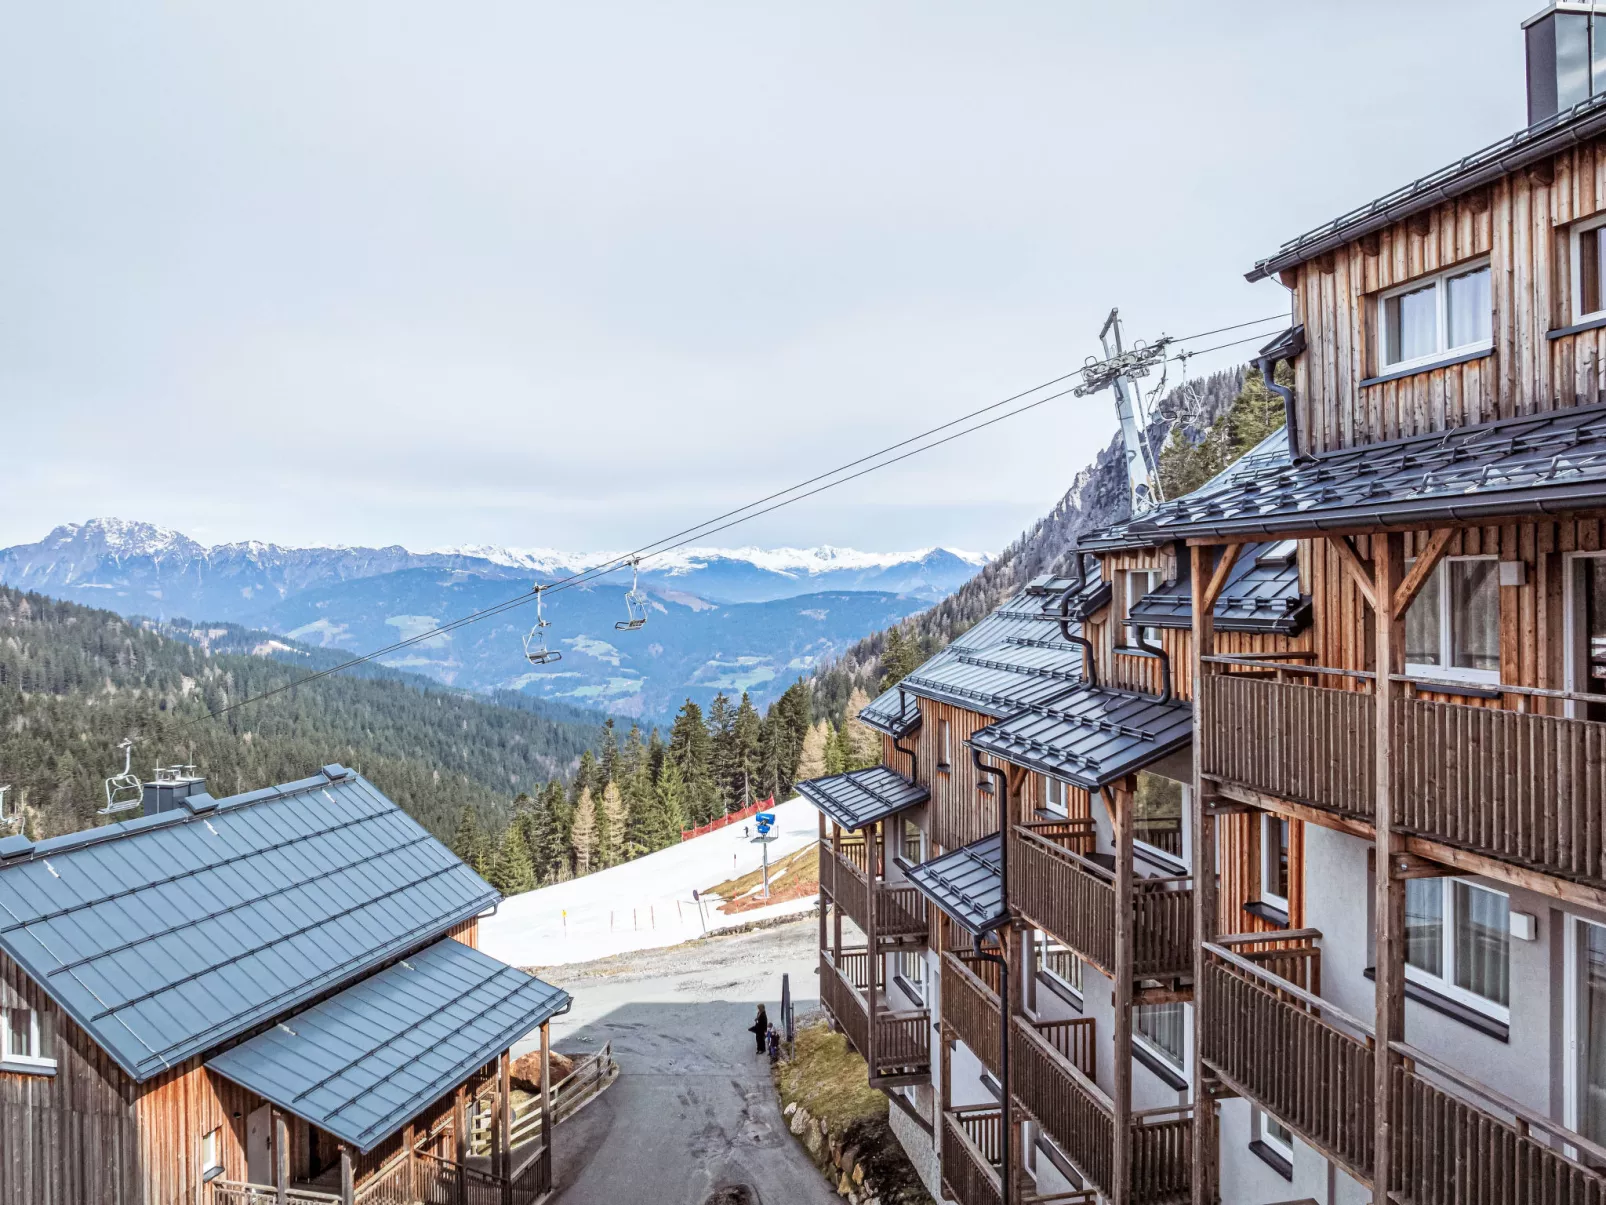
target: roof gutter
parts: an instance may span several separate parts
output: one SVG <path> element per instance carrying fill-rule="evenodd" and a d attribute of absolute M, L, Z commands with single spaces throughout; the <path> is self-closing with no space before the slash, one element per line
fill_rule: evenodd
<path fill-rule="evenodd" d="M 1606 109 L 1597 98 L 1584 104 L 1602 110 L 1569 125 L 1546 132 L 1477 167 L 1418 192 L 1414 192 L 1346 225 L 1335 225 L 1327 234 L 1302 238 L 1275 255 L 1259 262 L 1244 276 L 1251 284 L 1310 260 L 1442 202 L 1451 200 L 1606 132 Z"/>

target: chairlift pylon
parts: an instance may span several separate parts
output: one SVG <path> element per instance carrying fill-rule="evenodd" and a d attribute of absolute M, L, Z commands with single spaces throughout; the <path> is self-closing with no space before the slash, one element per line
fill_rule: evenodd
<path fill-rule="evenodd" d="M 548 649 L 544 629 L 551 625 L 543 618 L 541 597 L 545 587 L 538 585 L 534 588 L 537 604 L 537 623 L 523 639 L 525 656 L 532 665 L 543 666 L 562 660 L 561 650 Z"/>
<path fill-rule="evenodd" d="M 621 631 L 637 631 L 647 623 L 647 594 L 638 588 L 638 580 L 639 558 L 631 560 L 632 574 L 632 585 L 624 599 L 627 610 L 627 619 L 615 622 L 615 629 Z"/>
<path fill-rule="evenodd" d="M 124 738 L 117 747 L 125 752 L 125 764 L 123 772 L 105 779 L 106 807 L 98 811 L 97 815 L 109 815 L 124 812 L 140 806 L 143 798 L 143 788 L 139 778 L 131 769 L 131 757 L 133 742 L 131 738 Z"/>

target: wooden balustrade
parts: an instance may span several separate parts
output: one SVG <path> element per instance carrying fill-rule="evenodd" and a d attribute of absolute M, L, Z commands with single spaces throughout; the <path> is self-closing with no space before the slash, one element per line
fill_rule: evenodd
<path fill-rule="evenodd" d="M 1096 824 L 1090 816 L 1030 822 L 1024 826 L 1044 839 L 1080 855 L 1086 856 L 1095 850 L 1097 837 Z"/>
<path fill-rule="evenodd" d="M 874 1044 L 871 1040 L 871 1023 L 863 985 L 869 972 L 869 960 L 865 951 L 843 951 L 842 961 L 858 970 L 857 976 L 845 976 L 826 950 L 821 952 L 819 970 L 821 1001 L 854 1048 L 870 1066 L 870 1075 L 877 1076 L 918 1072 L 930 1065 L 930 1013 L 925 1009 L 896 1012 L 876 1010 Z"/>
<path fill-rule="evenodd" d="M 1375 703 L 1370 693 L 1276 681 L 1264 677 L 1232 673 L 1203 675 L 1195 685 L 1200 720 L 1199 757 L 1206 776 L 1346 816 L 1370 819 L 1375 813 Z"/>
<path fill-rule="evenodd" d="M 867 859 L 862 841 L 836 852 L 827 841 L 822 843 L 822 887 L 836 905 L 863 932 L 868 932 L 870 927 L 868 910 L 871 886 L 865 875 Z M 875 928 L 878 938 L 903 938 L 925 935 L 928 925 L 925 898 L 914 887 L 892 886 L 878 880 L 874 886 L 877 910 Z"/>
<path fill-rule="evenodd" d="M 1028 825 L 1012 829 L 1009 862 L 1009 897 L 1025 917 L 1110 974 L 1115 961 L 1115 889 L 1112 875 L 1096 863 L 1045 838 Z M 1133 889 L 1134 974 L 1139 978 L 1172 978 L 1192 972 L 1192 891 L 1186 878 L 1137 879 Z"/>
<path fill-rule="evenodd" d="M 898 937 L 925 936 L 929 924 L 926 898 L 914 887 L 897 887 L 880 884 L 877 891 L 876 929 L 878 937 Z"/>
<path fill-rule="evenodd" d="M 1001 1148 L 1001 1112 L 993 1107 L 957 1108 L 942 1115 L 942 1175 L 946 1194 L 961 1205 L 1000 1205 L 1002 1200 L 999 1155 Z"/>
<path fill-rule="evenodd" d="M 862 992 L 867 990 L 871 965 L 868 951 L 863 947 L 842 949 L 835 964 L 837 970 L 855 990 Z M 879 978 L 877 984 L 878 988 L 883 987 L 884 983 Z"/>
<path fill-rule="evenodd" d="M 868 844 L 863 837 L 844 839 L 840 847 L 839 856 L 843 862 L 853 870 L 861 880 L 870 878 Z M 879 865 L 876 874 L 880 873 Z"/>
<path fill-rule="evenodd" d="M 941 988 L 942 1018 L 960 1039 L 994 1076 L 1001 1076 L 1000 1058 L 1001 1020 L 999 995 L 997 991 L 999 965 L 965 956 L 947 950 L 943 955 Z"/>
<path fill-rule="evenodd" d="M 1199 985 L 1201 1058 L 1222 1078 L 1364 1181 L 1371 1177 L 1374 1127 L 1373 1080 L 1374 1056 L 1367 1027 L 1322 1002 L 1319 997 L 1221 944 L 1207 945 L 1203 983 Z M 1294 960 L 1294 950 L 1279 952 L 1284 963 Z"/>
<path fill-rule="evenodd" d="M 1096 1047 L 1094 1041 L 1094 1018 L 1082 1017 L 1053 1021 L 1033 1021 L 1033 1026 L 1048 1044 L 1091 1081 L 1096 1079 Z"/>
<path fill-rule="evenodd" d="M 1606 724 L 1526 712 L 1471 707 L 1412 698 L 1396 701 L 1395 823 L 1411 833 L 1570 880 L 1606 887 L 1606 867 L 1603 863 L 1603 829 L 1606 825 Z"/>

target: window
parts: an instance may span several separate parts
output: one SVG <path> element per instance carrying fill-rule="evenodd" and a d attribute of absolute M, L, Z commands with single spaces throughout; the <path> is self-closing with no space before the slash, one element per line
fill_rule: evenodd
<path fill-rule="evenodd" d="M 952 767 L 952 750 L 950 722 L 946 719 L 940 719 L 938 727 L 939 747 L 939 768 L 948 769 Z"/>
<path fill-rule="evenodd" d="M 1251 1113 L 1251 1135 L 1250 1148 L 1280 1174 L 1291 1179 L 1293 1174 L 1293 1135 L 1290 1129 L 1270 1115 L 1258 1109 L 1253 1109 Z"/>
<path fill-rule="evenodd" d="M 1382 295 L 1378 326 L 1381 336 L 1380 371 L 1386 372 L 1432 362 L 1466 352 L 1492 347 L 1492 309 L 1490 268 L 1487 262 L 1470 267 L 1464 265 Z"/>
<path fill-rule="evenodd" d="M 1037 974 L 1047 976 L 1080 996 L 1082 989 L 1082 962 L 1077 954 L 1044 931 L 1034 930 L 1031 935 L 1032 960 Z M 1035 974 L 1028 986 L 1033 995 L 1030 1003 L 1035 1010 Z"/>
<path fill-rule="evenodd" d="M 1288 909 L 1289 881 L 1289 821 L 1282 817 L 1266 814 L 1261 817 L 1261 859 L 1260 898 L 1286 913 Z"/>
<path fill-rule="evenodd" d="M 918 823 L 911 819 L 904 817 L 901 829 L 901 850 L 903 858 L 912 865 L 918 865 L 925 860 L 924 847 L 924 834 Z"/>
<path fill-rule="evenodd" d="M 1134 840 L 1179 859 L 1184 855 L 1182 836 L 1185 789 L 1181 783 L 1162 775 L 1142 771 L 1138 773 L 1137 790 L 1134 797 Z"/>
<path fill-rule="evenodd" d="M 926 963 L 923 954 L 917 951 L 900 951 L 895 956 L 895 972 L 907 994 L 921 1004 L 926 1002 Z"/>
<path fill-rule="evenodd" d="M 1568 1070 L 1572 1089 L 1569 1094 L 1570 1107 L 1565 1123 L 1596 1143 L 1606 1141 L 1606 927 L 1572 917 L 1571 928 L 1571 1010 L 1569 1018 L 1569 1041 L 1573 1060 Z"/>
<path fill-rule="evenodd" d="M 203 1181 L 211 1181 L 223 1172 L 221 1140 L 221 1127 L 213 1129 L 201 1137 L 200 1148 L 200 1164 Z"/>
<path fill-rule="evenodd" d="M 0 1009 L 0 1061 L 25 1065 L 54 1066 L 53 1029 L 53 1017 L 49 1014 L 22 1008 Z"/>
<path fill-rule="evenodd" d="M 1572 237 L 1573 320 L 1577 322 L 1606 314 L 1606 296 L 1602 287 L 1606 260 L 1606 217 L 1593 219 L 1575 228 Z"/>
<path fill-rule="evenodd" d="M 1044 775 L 1042 779 L 1043 787 L 1043 809 L 1046 813 L 1063 818 L 1068 817 L 1068 788 L 1066 782 Z"/>
<path fill-rule="evenodd" d="M 1183 1002 L 1138 1005 L 1133 1011 L 1134 1034 L 1145 1047 L 1179 1070 L 1183 1069 L 1185 1062 L 1185 1015 Z"/>
<path fill-rule="evenodd" d="M 1492 557 L 1461 557 L 1444 559 L 1424 583 L 1405 616 L 1406 671 L 1430 677 L 1456 677 L 1498 683 L 1500 674 L 1499 641 L 1500 611 L 1498 560 Z"/>
<path fill-rule="evenodd" d="M 1412 879 L 1406 883 L 1405 963 L 1407 976 L 1452 999 L 1504 1021 L 1509 1020 L 1509 901 L 1507 895 L 1457 879 Z"/>
<path fill-rule="evenodd" d="M 1126 610 L 1128 617 L 1141 598 L 1159 588 L 1161 581 L 1160 571 L 1155 569 L 1126 571 Z M 1135 645 L 1138 639 L 1148 645 L 1157 647 L 1160 639 L 1159 629 L 1151 626 L 1130 628 L 1135 639 L 1131 642 Z"/>

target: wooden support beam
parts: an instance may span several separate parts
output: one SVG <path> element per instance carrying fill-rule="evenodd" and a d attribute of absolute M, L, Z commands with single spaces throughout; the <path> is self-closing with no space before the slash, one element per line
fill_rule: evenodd
<path fill-rule="evenodd" d="M 340 1176 L 340 1198 L 343 1205 L 354 1205 L 355 1198 L 354 1181 L 354 1169 L 351 1148 L 342 1142 L 339 1146 Z"/>
<path fill-rule="evenodd" d="M 498 1127 L 497 1142 L 499 1158 L 497 1164 L 498 1174 L 503 1177 L 503 1205 L 512 1205 L 512 1187 L 511 1182 L 512 1164 L 511 1141 L 511 1085 L 510 1080 L 511 1050 L 504 1050 L 498 1059 Z"/>
<path fill-rule="evenodd" d="M 1404 880 L 1424 878 L 1451 877 L 1458 873 L 1456 869 L 1407 852 L 1403 852 L 1396 855 L 1390 867 L 1390 872 L 1395 878 Z"/>
<path fill-rule="evenodd" d="M 551 1075 L 551 1046 L 550 1021 L 544 1021 L 540 1027 L 541 1049 L 541 1071 L 540 1088 L 542 1100 L 542 1121 L 541 1128 L 544 1160 L 547 1170 L 543 1180 L 546 1185 L 550 1186 L 550 1172 L 553 1156 L 552 1148 L 554 1129 L 554 1100 Z"/>
<path fill-rule="evenodd" d="M 1212 613 L 1225 585 L 1229 575 L 1242 549 L 1243 544 L 1229 544 L 1224 546 L 1201 598 L 1196 599 L 1195 614 Z M 1195 568 L 1195 582 L 1201 581 L 1199 568 Z M 1194 565 L 1199 564 L 1197 557 Z"/>
<path fill-rule="evenodd" d="M 1373 571 L 1370 563 L 1360 558 L 1350 538 L 1342 535 L 1328 536 L 1328 542 L 1338 556 L 1342 566 L 1367 603 L 1375 612 L 1378 608 L 1377 597 L 1373 587 Z"/>
<path fill-rule="evenodd" d="M 881 978 L 882 955 L 877 943 L 877 885 L 878 881 L 877 870 L 881 865 L 883 821 L 871 824 L 865 833 L 867 862 L 866 889 L 866 943 L 867 977 L 866 997 L 868 1022 L 865 1057 L 870 1078 L 878 1076 L 877 1031 L 878 982 Z"/>
<path fill-rule="evenodd" d="M 1374 691 L 1376 725 L 1374 740 L 1376 790 L 1375 840 L 1376 859 L 1374 919 L 1376 939 L 1374 1090 L 1374 1141 L 1373 1184 L 1386 1187 L 1392 1183 L 1391 1163 L 1394 1143 L 1393 1070 L 1395 1059 L 1390 1043 L 1405 1040 L 1404 974 L 1405 882 L 1386 871 L 1404 851 L 1403 841 L 1393 824 L 1393 710 L 1400 686 L 1391 677 L 1404 669 L 1404 622 L 1400 613 L 1374 607 L 1375 647 L 1376 653 Z M 1393 602 L 1404 574 L 1403 536 L 1396 533 L 1374 538 L 1375 598 Z"/>
<path fill-rule="evenodd" d="M 272 1155 L 275 1196 L 277 1205 L 287 1205 L 289 1187 L 290 1147 L 289 1127 L 284 1113 L 275 1108 L 272 1113 L 273 1138 L 272 1145 Z"/>
<path fill-rule="evenodd" d="M 1402 617 L 1443 556 L 1455 529 L 1445 528 L 1434 531 L 1428 546 L 1417 557 L 1414 564 L 1396 589 L 1393 600 L 1393 614 Z"/>
<path fill-rule="evenodd" d="M 1133 781 L 1129 778 L 1103 791 L 1115 836 L 1114 926 L 1114 980 L 1113 1069 L 1111 1103 L 1116 1139 L 1111 1164 L 1111 1201 L 1122 1202 L 1130 1201 L 1132 1179 L 1130 1130 L 1132 1110 L 1132 1052 L 1134 967 L 1133 846 Z"/>
<path fill-rule="evenodd" d="M 1217 896 L 1215 866 L 1216 818 L 1221 806 L 1212 784 L 1201 776 L 1203 723 L 1199 701 L 1204 677 L 1219 667 L 1202 659 L 1214 653 L 1214 603 L 1209 587 L 1216 587 L 1216 598 L 1227 577 L 1219 566 L 1207 585 L 1203 579 L 1210 552 L 1203 547 L 1191 547 L 1192 635 L 1189 649 L 1194 698 L 1191 815 L 1194 938 L 1193 1043 L 1192 1082 L 1197 1085 L 1207 1083 L 1207 1070 L 1202 1060 L 1204 1011 L 1209 1006 L 1201 989 L 1204 982 L 1204 944 L 1216 936 Z M 1211 1100 L 1195 1094 L 1191 1145 L 1191 1205 L 1213 1205 L 1218 1152 L 1215 1134 L 1215 1106 Z M 1220 556 L 1223 564 L 1236 559 L 1241 546 L 1229 545 Z M 1221 585 L 1214 580 L 1219 572 Z"/>

